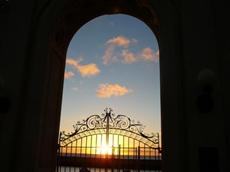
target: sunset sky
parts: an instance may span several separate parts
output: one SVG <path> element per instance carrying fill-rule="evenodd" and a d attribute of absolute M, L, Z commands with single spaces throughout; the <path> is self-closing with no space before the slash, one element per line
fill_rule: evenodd
<path fill-rule="evenodd" d="M 60 130 L 73 131 L 73 124 L 86 118 L 90 115 L 103 113 L 105 108 L 109 107 L 113 109 L 115 114 L 121 114 L 126 115 L 133 119 L 142 123 L 146 126 L 145 132 L 160 132 L 160 93 L 159 70 L 159 53 L 158 44 L 152 31 L 140 20 L 130 16 L 118 14 L 116 15 L 105 15 L 94 19 L 87 23 L 76 32 L 70 43 L 67 53 L 65 75 L 62 104 L 61 121 Z"/>

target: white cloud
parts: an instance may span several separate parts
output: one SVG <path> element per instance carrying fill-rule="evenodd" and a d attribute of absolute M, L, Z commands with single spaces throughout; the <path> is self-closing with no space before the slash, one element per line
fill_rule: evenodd
<path fill-rule="evenodd" d="M 107 44 L 112 45 L 120 46 L 124 47 L 128 47 L 131 42 L 132 41 L 127 38 L 123 36 L 118 36 L 116 37 L 115 37 L 111 39 L 110 38 L 107 42 Z"/>
<path fill-rule="evenodd" d="M 138 42 L 135 38 L 129 39 L 123 36 L 118 36 L 108 40 L 106 43 L 106 48 L 103 58 L 102 56 L 103 62 L 103 64 L 107 65 L 107 64 L 115 62 L 119 62 L 127 64 L 129 64 L 142 60 L 152 62 L 158 62 L 159 60 L 159 50 L 156 52 L 154 52 L 151 48 L 147 47 L 142 50 L 142 51 L 138 53 L 134 53 L 129 50 L 129 47 L 130 45 Z M 122 48 L 121 49 L 120 52 L 116 52 L 116 49 L 115 49 L 117 46 Z"/>
<path fill-rule="evenodd" d="M 74 73 L 70 71 L 65 71 L 64 76 L 65 79 L 69 79 L 73 77 L 74 75 Z"/>
<path fill-rule="evenodd" d="M 81 76 L 86 77 L 95 76 L 93 75 L 98 75 L 100 72 L 99 67 L 98 69 L 97 65 L 92 63 L 92 64 L 81 65 L 77 65 L 79 66 L 77 67 L 81 75 Z"/>
<path fill-rule="evenodd" d="M 122 55 L 121 55 L 123 63 L 131 64 L 132 63 L 136 61 L 137 59 L 136 55 L 128 50 L 129 49 L 126 49 L 122 51 Z"/>
<path fill-rule="evenodd" d="M 76 67 L 78 65 L 78 61 L 76 60 L 71 58 L 67 58 L 66 61 L 67 66 L 68 65 L 72 65 Z"/>
<path fill-rule="evenodd" d="M 155 54 L 151 48 L 147 47 L 148 48 L 144 48 L 142 51 L 141 56 L 143 59 L 143 60 L 147 61 L 151 61 L 156 62 L 159 60 L 159 49 Z"/>
<path fill-rule="evenodd" d="M 103 65 L 104 63 L 105 65 L 109 63 L 111 60 L 113 56 L 114 50 L 114 46 L 111 45 L 106 48 L 104 56 L 102 57 L 103 61 Z"/>
<path fill-rule="evenodd" d="M 129 93 L 130 92 L 132 91 L 127 88 L 127 87 L 119 85 L 120 84 L 100 84 L 96 92 L 97 97 L 102 98 L 109 98 L 113 96 L 122 96 Z"/>
<path fill-rule="evenodd" d="M 120 47 L 127 49 L 128 48 L 130 44 L 137 43 L 137 40 L 135 39 L 129 39 L 123 36 L 119 36 L 112 38 L 107 41 L 106 44 L 106 48 L 103 58 L 102 56 L 103 61 L 103 65 L 104 63 L 105 65 L 118 60 L 118 57 L 113 53 L 115 53 L 115 49 L 117 46 Z M 129 58 L 131 58 L 130 55 Z"/>
<path fill-rule="evenodd" d="M 71 65 L 80 73 L 82 77 L 88 77 L 92 76 L 97 75 L 100 73 L 100 70 L 96 64 L 92 63 L 88 64 L 83 64 L 85 65 L 80 64 L 80 61 L 82 60 L 77 60 L 69 58 L 66 60 L 66 64 L 69 65 Z"/>

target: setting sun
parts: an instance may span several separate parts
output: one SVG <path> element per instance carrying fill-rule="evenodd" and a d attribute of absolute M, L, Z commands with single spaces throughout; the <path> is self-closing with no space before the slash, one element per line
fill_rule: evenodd
<path fill-rule="evenodd" d="M 116 139 L 114 139 L 115 142 L 113 143 L 113 138 L 115 138 L 113 135 L 109 135 L 108 143 L 106 143 L 106 135 L 102 135 L 101 142 L 100 144 L 100 141 L 98 145 L 98 143 L 95 143 L 97 148 L 96 147 L 97 151 L 96 149 L 96 154 L 100 154 L 104 155 L 108 154 L 106 155 L 111 155 L 115 153 L 113 150 L 113 147 L 116 146 L 117 146 L 116 141 L 115 141 Z"/>
<path fill-rule="evenodd" d="M 112 153 L 112 147 L 108 145 L 105 144 L 103 145 L 98 149 L 98 153 L 101 154 L 107 154 L 111 155 Z"/>

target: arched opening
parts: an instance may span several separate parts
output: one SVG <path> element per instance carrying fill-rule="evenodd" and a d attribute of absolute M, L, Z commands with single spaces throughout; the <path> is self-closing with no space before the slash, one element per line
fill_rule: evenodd
<path fill-rule="evenodd" d="M 104 153 L 118 155 L 118 152 L 123 151 L 123 156 L 128 157 L 133 156 L 137 154 L 135 150 L 139 149 L 141 155 L 141 159 L 160 159 L 158 150 L 160 147 L 159 139 L 160 129 L 160 102 L 159 57 L 159 47 L 154 33 L 141 21 L 136 18 L 122 14 L 108 15 L 95 18 L 80 28 L 73 37 L 68 48 L 67 54 L 65 76 L 64 92 L 62 108 L 62 117 L 60 131 L 73 132 L 71 125 L 86 116 L 83 115 L 98 113 L 98 109 L 102 109 L 109 106 L 123 114 L 132 114 L 131 118 L 141 122 L 147 127 L 147 131 L 150 135 L 148 136 L 140 131 L 144 138 L 138 138 L 141 140 L 146 138 L 150 139 L 149 141 L 139 141 L 135 144 L 135 139 L 128 135 L 122 137 L 122 133 L 118 130 L 108 134 L 101 132 L 92 136 L 85 136 L 85 140 L 80 138 L 80 142 L 73 140 L 72 135 L 60 136 L 60 151 L 62 158 L 66 154 L 71 154 L 76 157 L 82 157 L 86 155 L 93 156 Z M 154 137 L 151 145 L 151 133 L 159 133 Z M 121 134 L 120 142 L 115 138 Z M 101 141 L 97 146 L 95 139 Z M 110 121 L 109 125 L 113 125 L 115 121 Z M 78 123 L 75 131 L 79 129 Z M 104 151 L 107 146 L 108 151 Z M 93 130 L 92 133 L 99 131 Z M 75 132 L 77 137 L 78 132 Z M 133 122 L 130 127 L 134 125 Z"/>
<path fill-rule="evenodd" d="M 67 51 L 68 45 L 74 34 L 80 27 L 89 21 L 98 16 L 109 14 L 114 14 L 121 13 L 130 15 L 135 17 L 139 19 L 149 26 L 149 27 L 155 34 L 157 39 L 159 36 L 159 22 L 154 9 L 153 8 L 152 2 L 146 1 L 141 2 L 129 1 L 69 1 L 64 3 L 61 15 L 57 17 L 56 25 L 53 33 L 50 39 L 50 45 L 49 49 L 50 53 L 50 59 L 59 59 L 54 62 L 60 66 L 57 74 L 55 75 L 59 78 L 55 78 L 60 81 L 59 84 L 59 88 L 61 88 L 63 83 L 63 78 L 61 78 L 64 74 L 66 55 L 65 57 Z M 61 102 L 62 92 L 60 89 L 59 96 L 59 105 Z M 56 132 L 58 136 L 58 129 Z M 59 128 L 59 125 L 56 126 Z"/>
<path fill-rule="evenodd" d="M 162 142 L 163 146 L 167 144 L 167 148 L 163 153 L 163 167 L 165 171 L 170 171 L 174 169 L 185 169 L 185 165 L 178 162 L 181 161 L 186 161 L 182 158 L 185 153 L 185 136 L 186 131 L 184 129 L 186 124 L 180 121 L 184 121 L 183 110 L 183 99 L 180 93 L 182 73 L 180 71 L 180 61 L 181 55 L 179 51 L 180 45 L 178 41 L 177 28 L 177 23 L 176 10 L 168 3 L 159 4 L 154 1 L 119 1 L 115 0 L 107 1 L 94 1 L 90 0 L 88 1 L 81 0 L 77 1 L 70 1 L 57 4 L 57 12 L 56 21 L 53 21 L 54 26 L 51 30 L 49 37 L 49 48 L 48 46 L 49 55 L 46 70 L 48 74 L 43 81 L 48 84 L 49 95 L 50 95 L 47 102 L 43 108 L 46 114 L 51 118 L 55 119 L 51 128 L 48 120 L 43 123 L 43 128 L 41 135 L 46 138 L 48 133 L 52 133 L 52 137 L 50 139 L 49 151 L 52 155 L 47 157 L 47 150 L 40 148 L 43 150 L 40 157 L 40 164 L 44 167 L 51 158 L 54 166 L 55 164 L 56 149 L 52 146 L 57 143 L 60 118 L 60 112 L 62 93 L 64 69 L 65 69 L 66 54 L 69 42 L 77 30 L 86 23 L 96 17 L 100 15 L 121 13 L 130 15 L 138 18 L 146 23 L 156 35 L 157 39 L 161 38 L 159 43 L 161 48 L 161 84 L 163 89 L 161 90 L 162 112 L 162 132 L 164 133 Z M 162 28 L 159 27 L 159 18 L 156 14 L 154 7 L 161 13 Z M 48 144 L 45 140 L 41 138 L 41 145 Z M 168 10 L 173 14 L 164 13 L 164 10 Z M 173 156 L 178 155 L 177 159 Z M 159 32 L 161 29 L 161 37 Z M 49 112 L 53 112 L 51 116 Z M 45 92 L 42 94 L 48 94 Z"/>

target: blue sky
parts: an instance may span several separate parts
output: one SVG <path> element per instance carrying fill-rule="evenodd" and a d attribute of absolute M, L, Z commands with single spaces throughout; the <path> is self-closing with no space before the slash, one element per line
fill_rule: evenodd
<path fill-rule="evenodd" d="M 78 30 L 72 39 L 68 48 L 66 62 L 64 86 L 62 103 L 61 120 L 60 130 L 73 131 L 72 125 L 78 121 L 84 119 L 90 115 L 95 114 L 101 114 L 106 107 L 111 107 L 115 114 L 124 114 L 146 125 L 146 132 L 160 132 L 160 98 L 159 63 L 159 50 L 157 41 L 155 36 L 148 26 L 138 19 L 127 15 L 118 14 L 114 15 L 105 15 L 94 19 L 87 23 Z"/>

